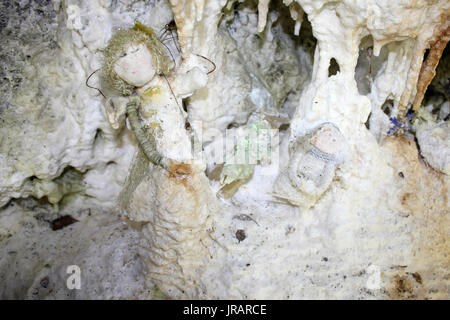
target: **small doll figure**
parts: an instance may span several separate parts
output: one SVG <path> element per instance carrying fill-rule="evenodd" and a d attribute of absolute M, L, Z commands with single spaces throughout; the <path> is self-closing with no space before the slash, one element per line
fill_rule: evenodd
<path fill-rule="evenodd" d="M 187 69 L 185 60 L 184 72 L 180 70 L 171 77 L 172 62 L 164 53 L 164 47 L 152 30 L 138 23 L 133 29 L 120 31 L 113 36 L 104 52 L 105 59 L 102 74 L 104 89 L 111 88 L 119 95 L 113 99 L 114 104 L 106 104 L 108 118 L 113 128 L 118 128 L 123 125 L 126 116 L 140 147 L 131 166 L 125 185 L 119 197 L 119 206 L 129 220 L 143 223 L 142 232 L 143 237 L 140 255 L 145 266 L 147 276 L 165 295 L 175 298 L 201 298 L 201 282 L 198 273 L 206 267 L 210 256 L 209 249 L 211 223 L 210 218 L 218 209 L 215 197 L 211 190 L 206 176 L 204 164 L 192 160 L 192 140 L 194 136 L 192 128 L 186 124 L 186 113 L 181 107 L 181 98 L 187 97 L 197 89 L 206 85 L 208 75 L 197 67 Z"/>
<path fill-rule="evenodd" d="M 113 128 L 118 128 L 123 124 L 123 119 L 126 115 L 132 130 L 142 150 L 151 162 L 175 174 L 188 174 L 191 170 L 185 162 L 192 159 L 191 142 L 191 137 L 185 126 L 187 113 L 180 107 L 182 98 L 188 96 L 197 89 L 207 84 L 207 74 L 195 67 L 185 73 L 169 77 L 173 64 L 169 57 L 165 55 L 164 46 L 155 35 L 152 29 L 146 27 L 138 22 L 133 29 L 122 30 L 113 35 L 104 52 L 104 65 L 102 69 L 102 79 L 104 87 L 120 95 L 113 99 L 114 104 L 107 104 L 107 111 L 109 120 Z M 170 83 L 174 84 L 173 89 Z"/>
<path fill-rule="evenodd" d="M 338 166 L 342 163 L 344 159 L 345 139 L 337 127 L 333 124 L 328 122 L 322 124 L 313 130 L 308 134 L 299 138 L 290 148 L 290 159 L 288 167 L 283 171 L 277 179 L 274 186 L 274 195 L 287 201 L 296 206 L 307 208 L 313 207 L 320 197 L 324 194 L 331 184 Z"/>

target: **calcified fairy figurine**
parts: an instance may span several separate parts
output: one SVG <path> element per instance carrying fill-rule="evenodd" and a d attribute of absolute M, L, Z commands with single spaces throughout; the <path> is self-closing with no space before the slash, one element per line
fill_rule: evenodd
<path fill-rule="evenodd" d="M 151 162 L 177 174 L 189 173 L 189 167 L 180 163 L 192 158 L 189 138 L 186 134 L 185 123 L 186 114 L 179 106 L 178 98 L 187 96 L 207 83 L 207 75 L 195 67 L 185 74 L 178 75 L 169 81 L 166 76 L 171 71 L 172 61 L 165 55 L 164 46 L 154 34 L 152 29 L 146 27 L 138 22 L 134 28 L 117 32 L 110 40 L 107 47 L 104 51 L 105 58 L 102 73 L 102 79 L 105 87 L 126 98 L 125 108 L 119 103 L 119 107 L 113 108 L 107 103 L 108 118 L 114 128 L 120 127 L 123 116 L 127 115 L 130 125 L 139 144 L 145 154 Z M 170 82 L 183 85 L 178 85 L 173 91 Z"/>
<path fill-rule="evenodd" d="M 201 270 L 210 256 L 208 252 L 208 233 L 210 212 L 215 206 L 215 197 L 211 191 L 205 173 L 205 164 L 192 160 L 192 129 L 186 123 L 186 114 L 181 107 L 181 98 L 188 96 L 207 83 L 207 74 L 195 66 L 186 72 L 169 76 L 171 61 L 164 53 L 164 47 L 151 30 L 138 23 L 133 29 L 120 31 L 113 36 L 104 52 L 105 58 L 102 77 L 105 86 L 114 89 L 126 103 L 107 104 L 108 118 L 114 128 L 119 128 L 127 115 L 132 130 L 140 146 L 140 151 L 136 155 L 125 186 L 120 196 L 120 205 L 129 219 L 139 222 L 144 222 L 143 233 L 148 240 L 142 247 L 142 257 L 146 264 L 148 277 L 164 293 L 172 297 L 185 298 L 199 298 L 204 294 L 197 276 L 191 275 L 192 270 Z"/>
<path fill-rule="evenodd" d="M 343 162 L 344 158 L 345 140 L 337 127 L 331 123 L 323 123 L 309 133 L 304 136 L 299 138 L 290 148 L 290 153 L 291 159 L 287 168 L 279 176 L 274 186 L 274 195 L 287 201 L 296 206 L 307 208 L 311 208 L 330 186 L 335 175 L 336 168 Z"/>

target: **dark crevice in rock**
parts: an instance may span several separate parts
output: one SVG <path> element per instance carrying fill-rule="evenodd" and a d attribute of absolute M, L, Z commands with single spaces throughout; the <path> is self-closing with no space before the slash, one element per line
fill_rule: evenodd
<path fill-rule="evenodd" d="M 328 77 L 329 77 L 336 75 L 339 71 L 340 73 L 340 68 L 338 63 L 337 62 L 335 58 L 332 58 L 330 61 L 330 65 L 328 69 Z"/>

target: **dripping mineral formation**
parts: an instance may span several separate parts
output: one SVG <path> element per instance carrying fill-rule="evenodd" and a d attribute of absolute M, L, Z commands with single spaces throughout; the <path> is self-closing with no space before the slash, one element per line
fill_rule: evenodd
<path fill-rule="evenodd" d="M 66 0 L 58 1 L 10 1 L 0 3 L 2 73 L 0 109 L 0 298 L 141 299 L 448 299 L 450 255 L 449 231 L 450 115 L 450 63 L 447 45 L 450 35 L 450 3 L 445 0 L 428 1 L 226 0 L 152 0 L 96 1 Z M 80 269 L 81 286 L 78 291 L 66 288 L 67 267 L 76 265 Z M 65 223 L 55 229 L 55 221 Z"/>

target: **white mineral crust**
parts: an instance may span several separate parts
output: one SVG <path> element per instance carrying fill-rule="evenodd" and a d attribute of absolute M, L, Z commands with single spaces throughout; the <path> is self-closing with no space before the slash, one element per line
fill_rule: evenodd
<path fill-rule="evenodd" d="M 412 103 L 424 53 L 436 31 L 449 20 L 450 3 L 446 0 L 374 1 L 328 0 L 260 1 L 191 0 L 105 1 L 61 0 L 41 9 L 48 15 L 38 16 L 35 2 L 29 12 L 15 11 L 9 26 L 21 25 L 3 46 L 19 53 L 8 57 L 9 84 L 1 86 L 0 127 L 0 267 L 0 298 L 125 298 L 318 299 L 449 298 L 449 145 L 450 127 L 440 119 L 414 125 L 420 150 L 411 136 L 386 136 L 391 124 L 388 117 L 399 117 L 403 109 Z M 157 125 L 162 134 L 156 138 L 160 152 L 182 162 L 194 142 L 185 127 L 187 120 L 195 129 L 205 161 L 227 132 L 264 120 L 278 132 L 268 144 L 277 161 L 273 165 L 255 163 L 251 177 L 229 200 L 219 196 L 221 163 L 192 162 L 193 174 L 179 178 L 151 165 L 141 172 L 131 170 L 140 146 L 125 124 L 126 97 L 103 95 L 84 84 L 88 76 L 102 66 L 102 50 L 116 30 L 133 27 L 137 20 L 160 34 L 173 18 L 178 28 L 165 41 L 177 65 L 167 84 L 160 76 L 154 78 L 150 52 L 141 46 L 132 47 L 127 58 L 115 68 L 117 73 L 136 86 L 158 86 L 163 89 L 161 97 L 141 106 L 145 126 Z M 65 267 L 74 264 L 89 274 L 75 295 L 65 287 Z M 67 213 L 80 221 L 53 232 L 48 222 Z M 129 180 L 137 183 L 123 207 L 118 198 Z M 103 87 L 97 73 L 89 81 L 91 87 Z M 373 56 L 368 64 L 360 54 L 370 49 Z M 328 73 L 333 57 L 339 68 L 335 74 Z M 381 108 L 388 102 L 392 105 L 389 116 Z M 1 4 L 1 10 L 16 10 Z M 50 285 L 41 286 L 47 276 Z M 310 24 L 313 35 L 306 36 Z M 38 24 L 41 32 L 32 31 Z"/>

